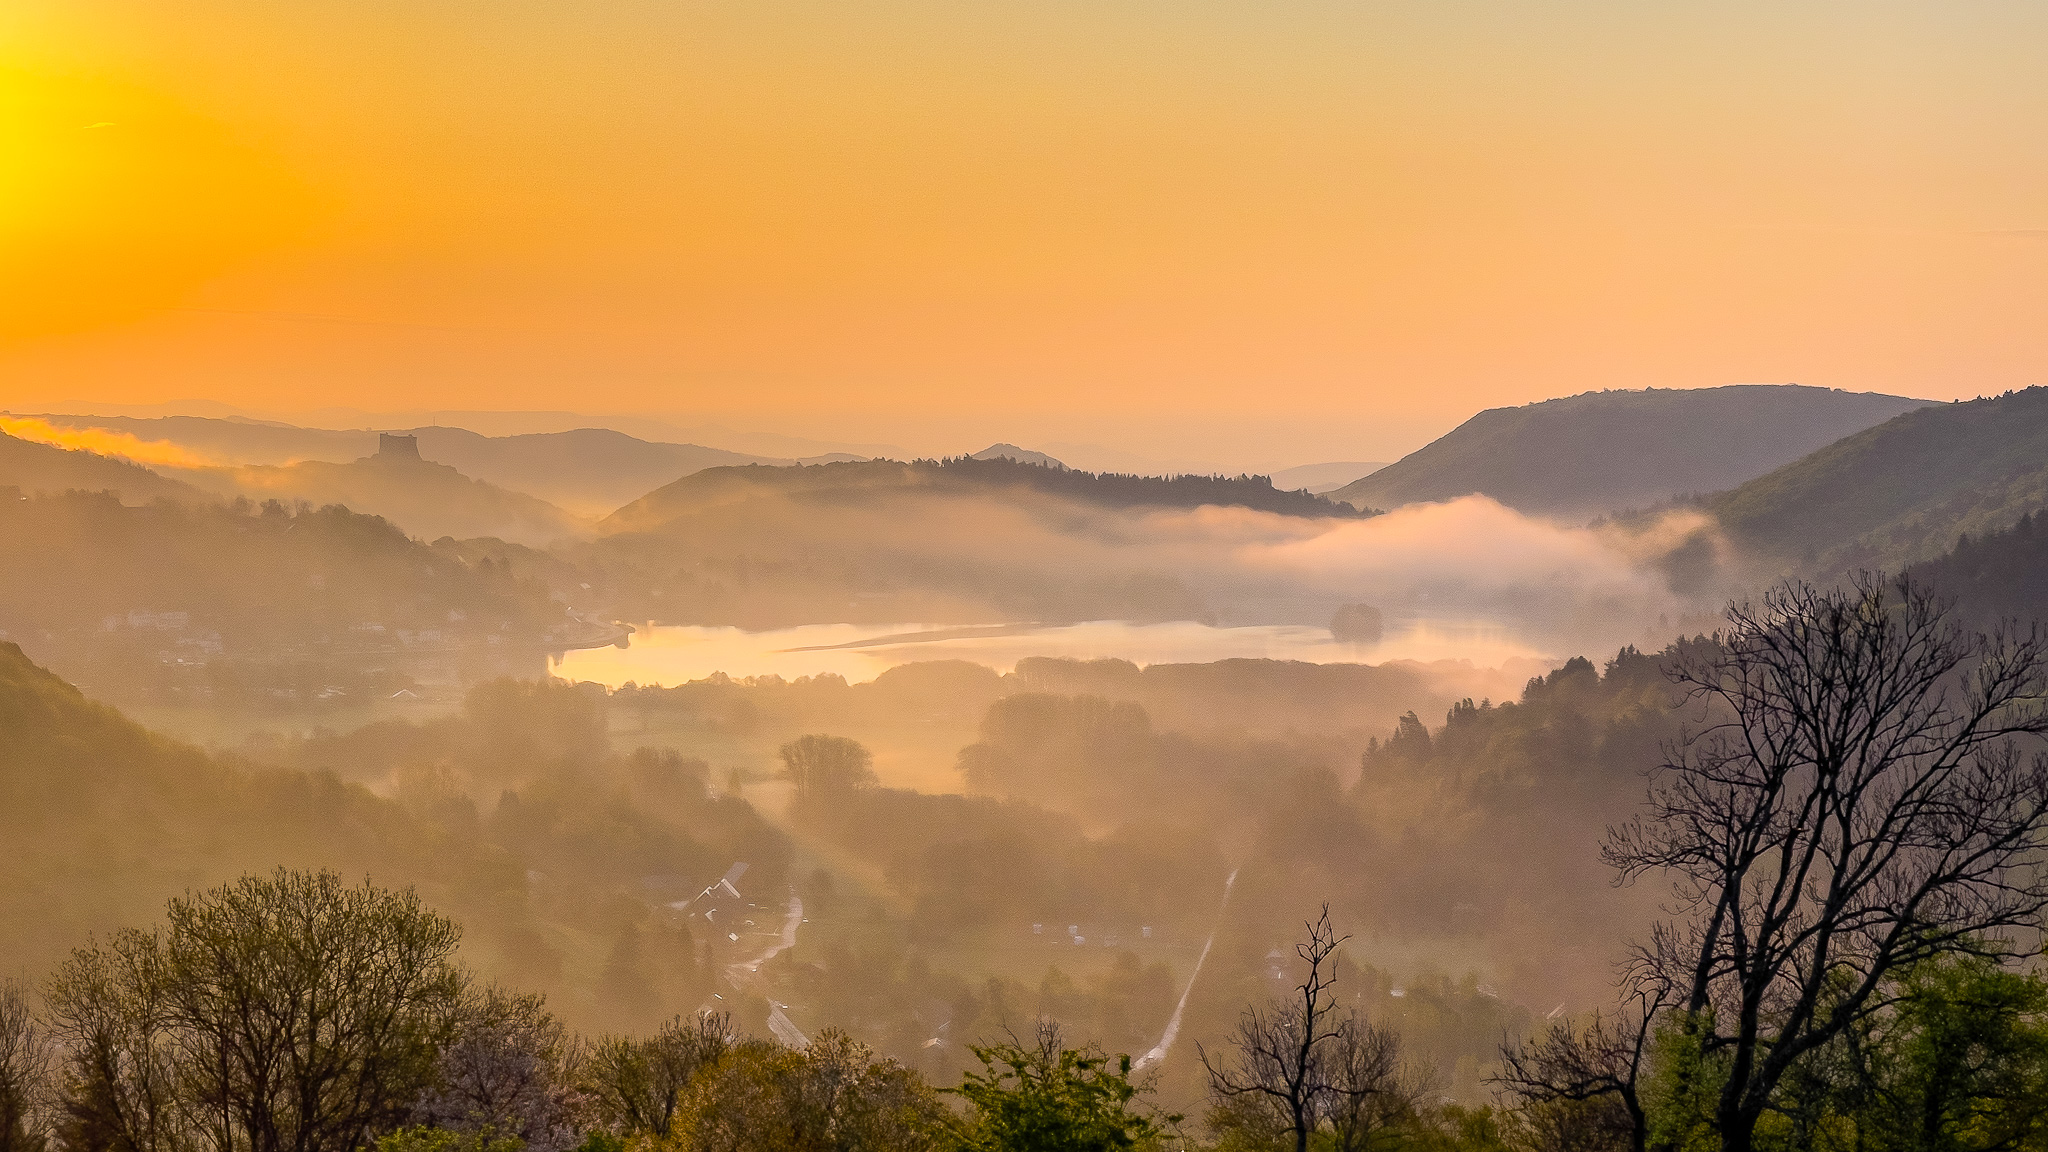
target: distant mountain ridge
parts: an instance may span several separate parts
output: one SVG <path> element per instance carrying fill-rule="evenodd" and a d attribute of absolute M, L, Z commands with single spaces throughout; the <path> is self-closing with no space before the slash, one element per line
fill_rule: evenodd
<path fill-rule="evenodd" d="M 426 426 L 408 429 L 386 429 L 416 436 L 424 459 L 452 466 L 467 476 L 556 504 L 573 512 L 597 517 L 680 477 L 707 467 L 756 463 L 787 464 L 795 461 L 695 445 L 655 442 L 603 428 L 489 437 L 460 427 Z M 369 429 L 331 430 L 243 420 L 182 416 L 141 418 L 44 414 L 34 417 L 60 427 L 109 429 L 149 441 L 168 441 L 224 465 L 286 466 L 307 461 L 347 464 L 377 451 L 379 431 Z"/>
<path fill-rule="evenodd" d="M 2048 388 L 2036 387 L 1999 396 L 1923 407 L 1843 439 L 1704 502 L 1733 541 L 1759 555 L 1797 564 L 1812 575 L 1834 575 L 1861 567 L 1897 568 L 1943 555 L 1963 533 L 1979 536 L 2009 528 L 2025 513 L 2048 507 Z"/>
<path fill-rule="evenodd" d="M 1481 493 L 1527 513 L 1581 518 L 1734 487 L 1847 436 L 1929 403 L 1911 398 L 1792 385 L 1734 385 L 1716 388 L 1593 392 L 1517 407 L 1485 410 L 1425 447 L 1328 495 L 1333 499 L 1381 509 Z"/>

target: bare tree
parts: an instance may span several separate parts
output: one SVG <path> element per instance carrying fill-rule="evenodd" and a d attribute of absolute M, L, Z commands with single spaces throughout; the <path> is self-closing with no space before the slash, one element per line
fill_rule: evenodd
<path fill-rule="evenodd" d="M 1338 1024 L 1335 1050 L 1331 1057 L 1329 1081 L 1332 1089 L 1324 1108 L 1331 1131 L 1333 1152 L 1369 1152 L 1378 1141 L 1413 1119 L 1430 1084 L 1429 1077 L 1407 1066 L 1402 1059 L 1400 1035 L 1393 1029 L 1372 1023 L 1354 1009 Z"/>
<path fill-rule="evenodd" d="M 52 1066 L 49 1038 L 36 1017 L 26 990 L 10 982 L 0 984 L 0 1152 L 41 1152 L 48 1142 L 47 1110 Z"/>
<path fill-rule="evenodd" d="M 1884 1006 L 1890 977 L 1920 961 L 1956 951 L 2007 959 L 2013 948 L 2003 934 L 2032 925 L 2048 901 L 2048 873 L 2037 868 L 2048 811 L 2048 758 L 2022 750 L 2022 741 L 2048 733 L 2048 642 L 2039 630 L 1967 634 L 1928 589 L 1865 575 L 1845 590 L 1790 584 L 1771 591 L 1759 606 L 1736 606 L 1717 653 L 1683 659 L 1672 674 L 1703 712 L 1702 726 L 1681 736 L 1652 776 L 1647 815 L 1611 832 L 1605 853 L 1624 881 L 1658 872 L 1675 878 L 1678 921 L 1661 925 L 1635 955 L 1630 973 L 1640 986 L 1668 996 L 1700 1044 L 1726 1071 L 1711 1118 L 1726 1152 L 1748 1152 L 1757 1121 L 1794 1063 Z"/>
<path fill-rule="evenodd" d="M 1296 953 L 1309 967 L 1293 998 L 1245 1008 L 1231 1042 L 1236 1051 L 1234 1066 L 1217 1063 L 1198 1042 L 1198 1051 L 1209 1077 L 1211 1098 L 1230 1116 L 1245 1110 L 1273 1115 L 1281 1129 L 1291 1134 L 1297 1152 L 1306 1152 L 1311 1138 L 1341 1096 L 1339 1056 L 1346 1044 L 1348 1016 L 1341 1015 L 1330 991 L 1335 978 L 1334 954 L 1347 937 L 1338 937 L 1330 923 L 1328 905 L 1324 905 L 1317 920 L 1306 925 L 1309 938 L 1296 946 Z"/>
<path fill-rule="evenodd" d="M 1633 998 L 1634 1015 L 1610 1018 L 1597 1014 L 1583 1023 L 1565 1019 L 1549 1026 L 1533 1038 L 1501 1045 L 1501 1069 L 1492 1081 L 1519 1099 L 1554 1147 L 1591 1150 L 1609 1148 L 1644 1152 L 1648 1140 L 1647 1118 L 1639 1093 L 1648 1042 L 1662 1004 L 1653 992 Z"/>

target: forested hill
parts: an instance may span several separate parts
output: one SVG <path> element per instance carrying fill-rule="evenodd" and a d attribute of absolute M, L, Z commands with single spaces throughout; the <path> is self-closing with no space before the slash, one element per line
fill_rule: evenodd
<path fill-rule="evenodd" d="M 1799 566 L 1815 575 L 1832 575 L 1864 567 L 1894 569 L 1942 555 L 1965 533 L 1976 536 L 2010 527 L 2022 514 L 2048 506 L 2048 388 L 2037 387 L 1979 400 L 1922 407 L 1833 444 L 1710 500 L 1708 506 L 1734 541 L 1765 557 Z"/>
<path fill-rule="evenodd" d="M 1675 496 L 1724 490 L 1775 469 L 1828 444 L 1927 403 L 1916 399 L 1792 385 L 1738 385 L 1707 389 L 1598 392 L 1481 412 L 1443 437 L 1391 465 L 1329 494 L 1332 499 L 1383 509 L 1480 493 L 1527 512 L 1576 518 L 1658 503 Z"/>
<path fill-rule="evenodd" d="M 129 504 L 143 504 L 159 499 L 209 500 L 197 489 L 165 477 L 141 465 L 88 451 L 66 449 L 26 440 L 0 433 L 0 488 L 16 488 L 23 493 L 79 491 L 114 491 Z"/>
<path fill-rule="evenodd" d="M 879 460 L 779 467 L 759 465 L 710 468 L 667 485 L 618 510 L 600 526 L 610 532 L 653 531 L 672 519 L 714 506 L 761 497 L 780 496 L 835 503 L 855 503 L 897 492 L 919 491 L 958 496 L 983 496 L 998 500 L 1015 491 L 1027 491 L 1110 509 L 1232 506 L 1301 517 L 1359 517 L 1370 513 L 1305 492 L 1280 492 L 1264 476 L 1195 476 L 1154 477 L 1056 468 L 1004 458 L 980 460 L 960 457 L 906 462 Z"/>

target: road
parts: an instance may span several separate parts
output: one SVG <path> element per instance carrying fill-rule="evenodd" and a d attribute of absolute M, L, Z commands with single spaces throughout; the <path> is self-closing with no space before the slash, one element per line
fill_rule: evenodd
<path fill-rule="evenodd" d="M 799 924 L 803 923 L 803 903 L 793 891 L 789 900 L 786 918 L 780 934 L 763 952 L 753 958 L 727 965 L 726 980 L 735 990 L 745 990 L 761 982 L 760 971 L 762 966 L 783 952 L 795 947 Z M 808 1047 L 808 1039 L 785 1014 L 782 1005 L 763 989 L 769 1004 L 768 1023 L 770 1031 L 779 1042 L 790 1048 Z"/>
<path fill-rule="evenodd" d="M 1238 870 L 1234 869 L 1226 880 L 1225 890 L 1216 921 L 1204 945 L 1184 990 L 1158 1044 L 1133 1063 L 1133 1070 L 1141 1070 L 1164 1059 L 1177 1037 L 1188 1001 L 1218 932 Z"/>

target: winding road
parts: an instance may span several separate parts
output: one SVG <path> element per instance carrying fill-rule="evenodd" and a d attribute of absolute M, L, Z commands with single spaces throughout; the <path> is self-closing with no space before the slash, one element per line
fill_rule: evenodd
<path fill-rule="evenodd" d="M 799 926 L 803 921 L 803 903 L 793 891 L 788 902 L 787 915 L 780 934 L 763 952 L 749 960 L 738 961 L 726 967 L 726 980 L 736 990 L 743 990 L 759 982 L 761 967 L 781 953 L 794 947 Z M 798 1049 L 808 1046 L 809 1040 L 786 1015 L 781 1004 L 763 990 L 769 1004 L 768 1023 L 771 1034 L 785 1046 Z"/>
<path fill-rule="evenodd" d="M 1238 870 L 1234 868 L 1226 880 L 1225 889 L 1216 922 L 1204 945 L 1193 970 L 1158 1044 L 1133 1063 L 1133 1071 L 1141 1070 L 1164 1059 L 1178 1035 L 1187 1003 L 1216 937 Z"/>

